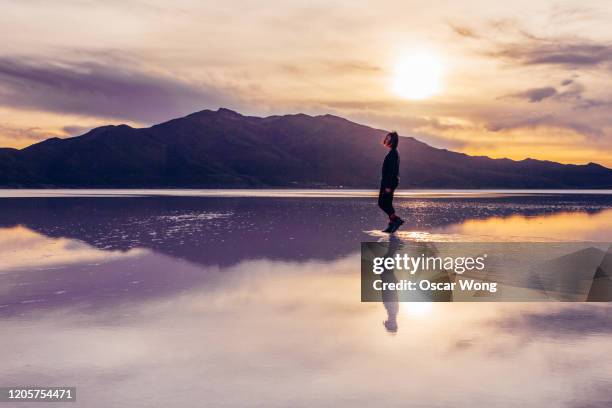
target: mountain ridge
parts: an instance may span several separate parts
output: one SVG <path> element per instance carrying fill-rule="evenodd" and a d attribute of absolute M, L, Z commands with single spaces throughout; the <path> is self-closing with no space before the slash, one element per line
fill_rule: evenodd
<path fill-rule="evenodd" d="M 0 188 L 74 188 L 78 187 L 111 188 L 157 187 L 162 188 L 199 188 L 330 187 L 376 188 L 380 177 L 380 166 L 386 151 L 379 143 L 386 132 L 330 114 L 312 116 L 301 113 L 263 117 L 247 116 L 226 108 L 215 110 L 206 109 L 145 128 L 134 128 L 126 124 L 102 126 L 78 136 L 63 139 L 50 138 L 21 149 L 0 148 Z M 400 137 L 401 166 L 401 188 L 612 188 L 612 170 L 596 163 L 576 165 L 529 158 L 518 161 L 506 158 L 495 159 L 435 148 L 410 136 Z"/>

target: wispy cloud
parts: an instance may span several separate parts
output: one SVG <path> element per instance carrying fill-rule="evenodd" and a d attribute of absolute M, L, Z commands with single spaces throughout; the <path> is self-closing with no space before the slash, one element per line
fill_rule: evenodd
<path fill-rule="evenodd" d="M 532 41 L 520 44 L 503 45 L 497 50 L 490 54 L 492 55 L 516 63 L 523 65 L 556 65 L 568 68 L 588 67 L 592 67 L 612 62 L 612 44 L 577 40 L 567 41 L 559 40 L 557 41 Z"/>
<path fill-rule="evenodd" d="M 566 117 L 562 115 L 546 113 L 542 114 L 539 113 L 533 114 L 524 113 L 523 115 L 497 118 L 491 118 L 486 122 L 486 126 L 489 131 L 496 132 L 505 131 L 515 129 L 527 129 L 540 127 L 552 129 L 554 128 L 570 130 L 590 138 L 599 138 L 604 136 L 604 132 L 597 124 L 591 125 L 582 121 L 575 120 L 571 117 Z"/>
<path fill-rule="evenodd" d="M 218 88 L 211 86 L 198 86 L 169 76 L 151 73 L 130 65 L 120 66 L 106 63 L 102 61 L 81 61 L 77 62 L 57 60 L 10 57 L 0 57 L 0 105 L 28 109 L 132 120 L 151 123 L 189 113 L 204 107 L 230 105 L 231 98 Z"/>
<path fill-rule="evenodd" d="M 85 133 L 95 127 L 96 126 L 87 126 L 73 125 L 70 125 L 62 127 L 62 131 L 66 134 L 70 136 L 74 136 L 81 135 Z"/>
<path fill-rule="evenodd" d="M 480 35 L 477 34 L 476 31 L 469 27 L 461 25 L 457 25 L 452 23 L 449 23 L 449 27 L 451 28 L 453 32 L 461 37 L 468 38 L 480 38 Z"/>
<path fill-rule="evenodd" d="M 14 140 L 20 142 L 32 142 L 49 137 L 51 135 L 46 131 L 38 127 L 23 128 L 19 128 L 12 126 L 4 124 L 0 124 L 0 140 L 6 139 L 7 140 Z"/>
<path fill-rule="evenodd" d="M 517 98 L 525 99 L 532 103 L 539 102 L 543 100 L 551 97 L 557 94 L 557 90 L 553 87 L 542 87 L 538 88 L 532 88 L 522 92 L 516 93 L 509 96 Z"/>
<path fill-rule="evenodd" d="M 489 50 L 482 52 L 485 56 L 502 59 L 507 62 L 523 66 L 538 65 L 558 66 L 573 69 L 601 66 L 607 67 L 612 61 L 612 42 L 608 40 L 594 40 L 578 35 L 569 36 L 565 35 L 539 35 L 528 29 L 524 28 L 519 20 L 508 18 L 492 19 L 487 22 L 488 32 L 486 36 L 477 35 L 474 27 L 466 25 L 449 24 L 454 33 L 461 37 L 468 38 L 476 38 L 482 41 L 482 49 Z M 593 10 L 574 8 L 576 9 L 559 9 L 553 12 L 549 19 L 556 21 L 566 18 L 587 20 L 587 15 L 592 17 Z"/>

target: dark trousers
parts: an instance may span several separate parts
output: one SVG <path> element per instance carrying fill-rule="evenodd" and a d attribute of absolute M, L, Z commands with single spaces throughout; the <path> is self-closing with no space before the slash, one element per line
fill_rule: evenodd
<path fill-rule="evenodd" d="M 392 188 L 390 193 L 385 191 L 385 187 L 381 186 L 378 199 L 378 205 L 389 217 L 396 213 L 392 204 L 394 192 L 395 189 Z"/>

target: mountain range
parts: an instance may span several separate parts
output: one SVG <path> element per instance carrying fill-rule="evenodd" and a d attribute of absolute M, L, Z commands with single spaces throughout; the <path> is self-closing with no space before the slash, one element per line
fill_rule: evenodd
<path fill-rule="evenodd" d="M 245 116 L 223 107 L 215 111 L 205 110 L 146 128 L 135 128 L 125 125 L 98 127 L 80 136 L 68 138 L 51 138 L 22 149 L 0 148 L 0 187 L 11 188 L 173 188 L 254 188 L 277 187 L 312 188 L 378 188 L 380 169 L 386 150 L 380 143 L 386 132 L 331 115 L 310 116 L 305 114 L 262 117 Z M 430 146 L 411 137 L 401 137 L 399 148 L 401 156 L 400 175 L 402 188 L 612 188 L 612 170 L 597 164 L 575 165 L 530 159 L 518 161 L 468 155 Z"/>

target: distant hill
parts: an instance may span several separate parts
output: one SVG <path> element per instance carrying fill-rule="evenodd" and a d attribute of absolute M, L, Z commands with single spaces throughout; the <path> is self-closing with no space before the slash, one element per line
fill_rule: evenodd
<path fill-rule="evenodd" d="M 126 125 L 98 127 L 81 136 L 63 139 L 52 138 L 23 149 L 0 149 L 0 186 L 29 188 L 56 187 L 134 188 L 141 187 L 221 188 L 256 187 L 334 187 L 377 188 L 380 176 L 380 167 L 387 150 L 379 144 L 386 131 L 358 124 L 333 115 L 312 116 L 301 114 L 264 117 L 245 116 L 230 110 L 222 108 L 216 111 L 206 110 L 150 127 L 137 129 Z M 519 161 L 475 156 L 434 148 L 411 137 L 401 137 L 400 143 L 402 188 L 612 188 L 612 170 L 597 164 L 569 165 L 530 159 Z"/>

